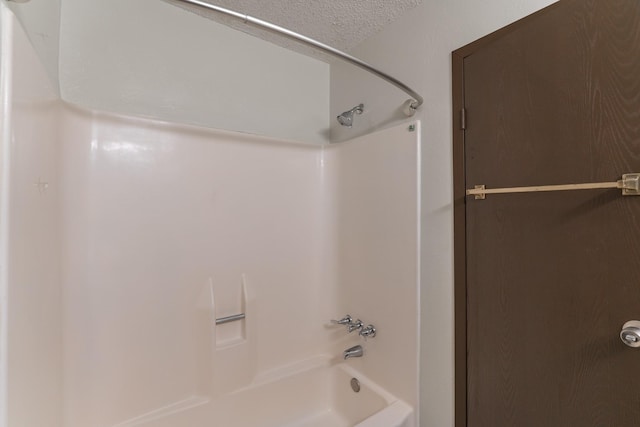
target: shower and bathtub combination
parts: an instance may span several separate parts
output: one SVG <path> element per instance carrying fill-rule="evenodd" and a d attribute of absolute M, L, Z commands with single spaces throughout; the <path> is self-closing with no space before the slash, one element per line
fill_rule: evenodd
<path fill-rule="evenodd" d="M 414 120 L 342 143 L 320 145 L 98 111 L 61 100 L 15 15 L 2 3 L 0 187 L 0 427 L 414 427 L 418 425 L 418 332 L 420 123 Z M 366 106 L 358 105 L 339 116 L 341 125 L 357 127 L 358 114 L 366 114 Z M 410 115 L 423 101 L 413 91 L 403 110 Z"/>

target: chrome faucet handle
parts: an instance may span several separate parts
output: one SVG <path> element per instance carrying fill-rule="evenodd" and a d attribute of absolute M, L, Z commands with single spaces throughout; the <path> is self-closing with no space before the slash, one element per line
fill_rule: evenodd
<path fill-rule="evenodd" d="M 376 328 L 372 325 L 371 324 L 366 327 L 361 329 L 359 333 L 359 335 L 365 338 L 372 338 L 376 336 Z"/>
<path fill-rule="evenodd" d="M 359 319 L 355 320 L 357 321 L 353 321 L 348 324 L 347 327 L 349 333 L 353 332 L 353 331 L 358 329 L 362 329 L 364 325 L 362 321 Z"/>
<path fill-rule="evenodd" d="M 339 320 L 331 320 L 331 323 L 341 325 L 347 325 L 351 324 L 353 320 L 352 317 L 348 314 L 346 314 L 345 317 Z"/>

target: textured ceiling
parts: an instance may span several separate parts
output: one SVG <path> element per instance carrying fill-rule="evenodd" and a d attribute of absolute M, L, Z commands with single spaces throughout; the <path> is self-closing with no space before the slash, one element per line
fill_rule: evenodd
<path fill-rule="evenodd" d="M 317 40 L 340 50 L 348 51 L 383 28 L 404 12 L 420 4 L 423 0 L 254 0 L 205 0 L 212 4 L 268 21 Z M 179 0 L 164 0 L 177 6 L 187 9 L 216 21 L 221 22 L 245 32 L 255 35 L 280 45 L 326 60 L 323 56 L 284 38 L 267 32 L 258 30 L 239 21 L 199 7 L 189 5 Z"/>

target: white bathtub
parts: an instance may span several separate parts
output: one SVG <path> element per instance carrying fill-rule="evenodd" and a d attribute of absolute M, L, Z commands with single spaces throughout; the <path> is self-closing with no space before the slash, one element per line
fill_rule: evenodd
<path fill-rule="evenodd" d="M 411 406 L 393 396 L 344 363 L 320 366 L 280 378 L 257 382 L 246 388 L 214 399 L 195 397 L 175 405 L 118 424 L 113 427 L 131 427 L 135 426 L 154 427 L 414 427 L 413 410 Z M 352 378 L 357 378 L 360 384 L 360 392 L 353 392 L 350 382 Z"/>

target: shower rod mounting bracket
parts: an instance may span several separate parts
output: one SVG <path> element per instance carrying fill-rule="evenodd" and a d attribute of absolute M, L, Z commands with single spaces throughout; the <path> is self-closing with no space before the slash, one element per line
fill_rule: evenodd
<path fill-rule="evenodd" d="M 467 196 L 473 195 L 476 200 L 484 200 L 488 194 L 504 194 L 521 193 L 544 192 L 582 190 L 597 189 L 622 189 L 622 196 L 636 196 L 640 195 L 640 173 L 629 173 L 623 175 L 621 180 L 613 182 L 556 185 L 498 188 L 487 189 L 485 185 L 477 185 L 472 189 L 465 190 Z"/>
<path fill-rule="evenodd" d="M 408 99 L 403 105 L 402 110 L 404 114 L 408 117 L 410 117 L 414 116 L 420 104 L 416 100 L 412 99 Z"/>

